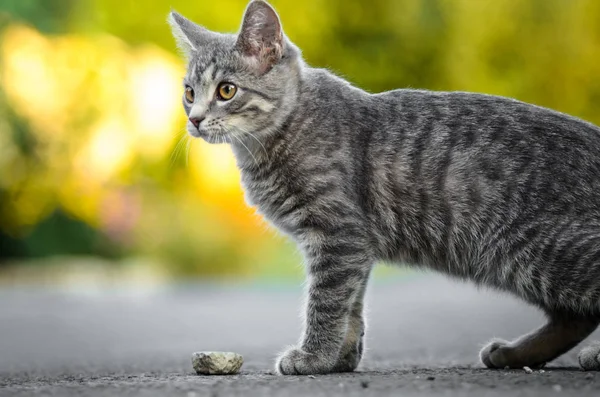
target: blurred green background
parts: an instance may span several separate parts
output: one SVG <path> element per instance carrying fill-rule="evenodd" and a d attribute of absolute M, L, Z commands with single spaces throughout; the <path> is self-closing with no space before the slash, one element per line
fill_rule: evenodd
<path fill-rule="evenodd" d="M 188 140 L 180 97 L 184 64 L 178 56 L 165 18 L 171 7 L 212 30 L 235 32 L 239 25 L 247 0 L 158 0 L 147 2 L 128 0 L 1 0 L 0 5 L 0 278 L 1 282 L 122 279 L 146 282 L 196 277 L 275 278 L 301 277 L 300 258 L 292 244 L 276 234 L 245 204 L 232 154 L 227 146 Z M 273 0 L 288 37 L 301 48 L 309 65 L 329 68 L 370 92 L 406 87 L 481 92 L 508 96 L 566 112 L 600 124 L 600 0 L 315 0 L 295 1 Z"/>

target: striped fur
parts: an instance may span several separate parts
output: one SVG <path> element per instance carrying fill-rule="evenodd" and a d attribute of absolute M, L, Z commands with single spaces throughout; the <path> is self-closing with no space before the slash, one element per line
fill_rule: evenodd
<path fill-rule="evenodd" d="M 192 107 L 183 101 L 188 115 L 194 105 L 204 112 L 207 126 L 200 129 L 188 122 L 189 133 L 212 142 L 229 142 L 233 146 L 249 205 L 253 205 L 276 227 L 293 238 L 305 254 L 308 283 L 304 332 L 297 347 L 288 350 L 278 359 L 277 370 L 283 374 L 308 374 L 355 370 L 363 354 L 365 324 L 363 301 L 369 274 L 376 261 L 416 266 L 512 293 L 546 312 L 549 324 L 513 342 L 494 341 L 480 352 L 483 364 L 497 368 L 541 365 L 574 347 L 595 329 L 600 321 L 600 128 L 577 118 L 507 98 L 472 93 L 398 90 L 377 94 L 366 93 L 325 70 L 306 67 L 297 48 L 284 36 L 276 12 L 263 1 L 252 1 L 248 7 L 242 30 L 238 35 L 224 35 L 206 31 L 177 14 L 170 16 L 174 31 L 190 61 L 185 83 L 194 88 L 197 97 Z M 224 80 L 240 87 L 234 100 L 220 103 L 213 95 L 216 85 Z M 579 358 L 584 369 L 600 369 L 599 346 L 585 349 Z"/>

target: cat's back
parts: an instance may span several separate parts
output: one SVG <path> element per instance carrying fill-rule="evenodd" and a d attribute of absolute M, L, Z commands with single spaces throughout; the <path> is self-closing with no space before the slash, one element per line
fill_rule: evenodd
<path fill-rule="evenodd" d="M 425 121 L 431 123 L 434 127 L 438 123 L 445 123 L 450 128 L 458 128 L 462 126 L 471 126 L 472 131 L 480 134 L 472 138 L 486 138 L 485 130 L 492 130 L 497 133 L 490 138 L 524 138 L 531 137 L 535 139 L 560 139 L 575 140 L 580 139 L 592 144 L 600 144 L 600 128 L 591 123 L 570 115 L 544 107 L 501 96 L 459 91 L 436 91 L 405 89 L 400 89 L 373 95 L 379 106 L 390 110 L 390 120 L 414 122 Z"/>
<path fill-rule="evenodd" d="M 390 141 L 394 151 L 405 151 L 405 158 L 410 158 L 418 162 L 419 171 L 435 174 L 446 173 L 448 167 L 459 168 L 476 175 L 485 185 L 494 182 L 508 184 L 520 179 L 531 179 L 532 188 L 561 183 L 563 189 L 571 188 L 588 192 L 590 187 L 600 188 L 600 128 L 591 123 L 557 111 L 504 97 L 464 92 L 442 92 L 418 90 L 396 90 L 374 96 L 380 109 L 384 109 L 381 127 L 375 134 L 375 139 L 380 139 L 383 149 Z"/>

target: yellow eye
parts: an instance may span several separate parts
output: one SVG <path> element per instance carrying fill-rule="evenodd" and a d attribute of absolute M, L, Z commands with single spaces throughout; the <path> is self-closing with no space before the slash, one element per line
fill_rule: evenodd
<path fill-rule="evenodd" d="M 193 103 L 194 101 L 194 91 L 191 87 L 187 86 L 185 90 L 185 98 L 188 103 Z"/>
<path fill-rule="evenodd" d="M 220 100 L 222 100 L 226 101 L 232 99 L 235 95 L 237 91 L 237 87 L 234 84 L 230 83 L 221 83 L 218 87 L 217 91 L 217 95 Z"/>

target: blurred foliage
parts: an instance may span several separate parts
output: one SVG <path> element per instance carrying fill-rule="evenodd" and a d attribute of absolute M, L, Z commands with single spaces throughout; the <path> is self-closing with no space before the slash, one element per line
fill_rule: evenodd
<path fill-rule="evenodd" d="M 298 258 L 291 244 L 273 234 L 244 202 L 233 158 L 228 146 L 213 146 L 186 138 L 184 116 L 180 103 L 181 78 L 184 71 L 165 20 L 171 7 L 212 30 L 236 32 L 247 2 L 243 0 L 195 1 L 180 0 L 141 2 L 128 0 L 5 0 L 0 3 L 0 265 L 10 259 L 41 258 L 57 255 L 89 255 L 111 258 L 153 257 L 174 275 L 279 275 L 299 273 Z M 287 35 L 301 48 L 309 64 L 330 69 L 371 92 L 403 87 L 471 91 L 509 96 L 553 108 L 600 124 L 600 2 L 595 0 L 362 0 L 307 0 L 302 2 L 274 1 Z"/>

